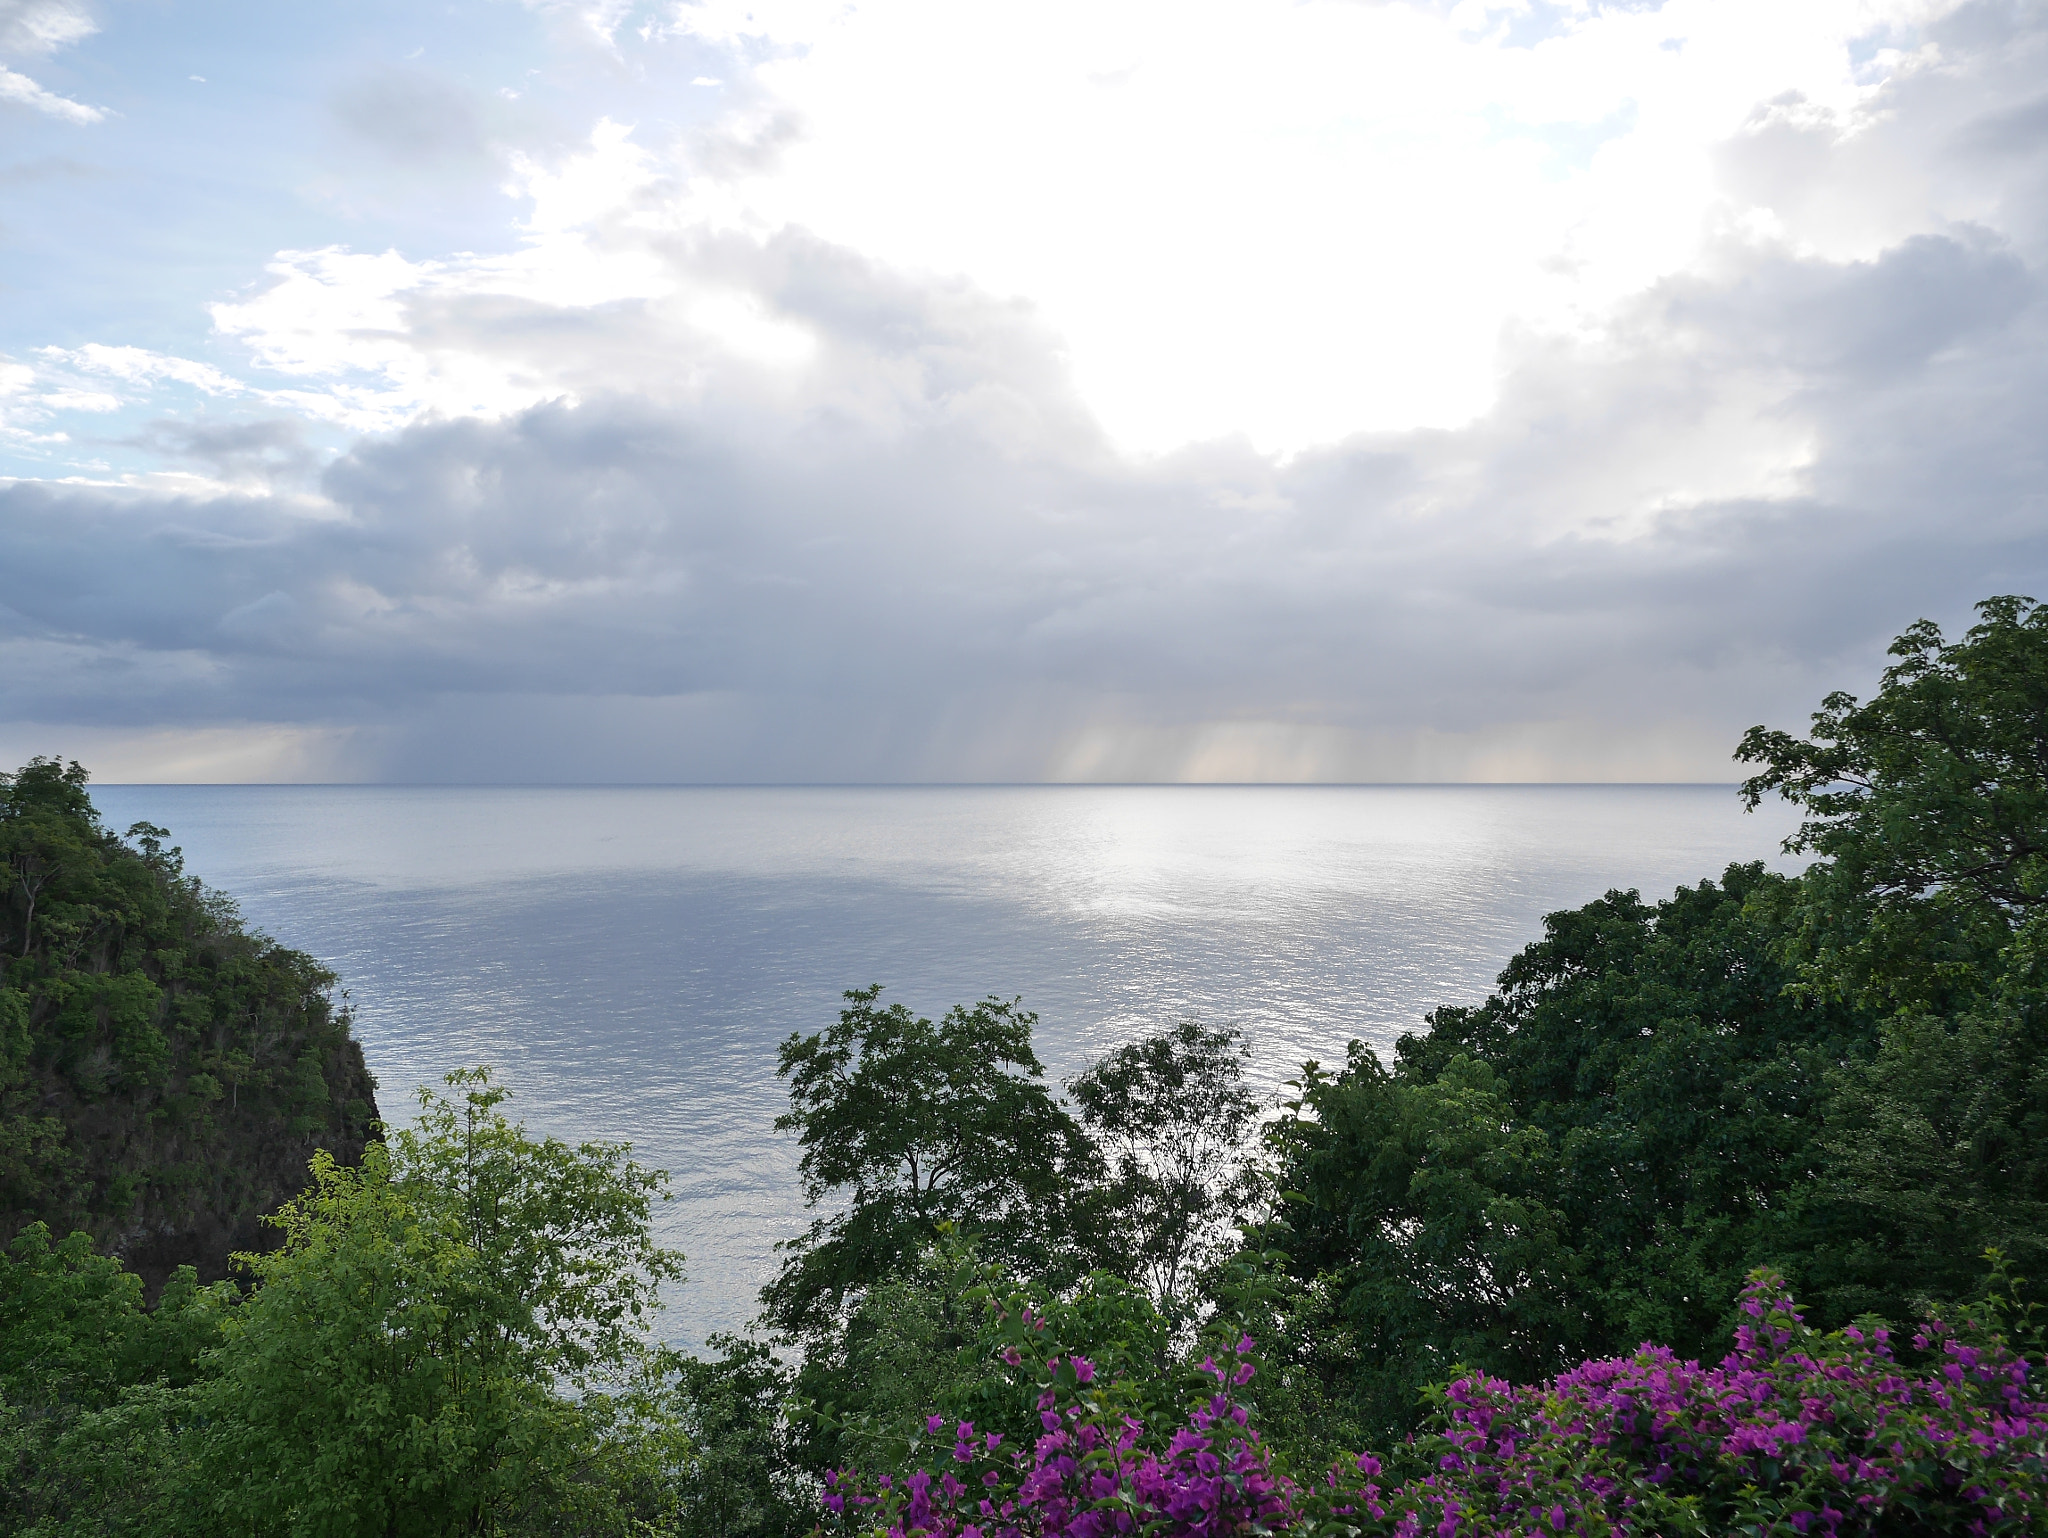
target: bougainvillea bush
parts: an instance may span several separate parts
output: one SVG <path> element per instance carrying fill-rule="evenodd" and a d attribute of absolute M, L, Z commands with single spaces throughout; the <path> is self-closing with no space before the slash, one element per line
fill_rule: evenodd
<path fill-rule="evenodd" d="M 2010 1349 L 1988 1312 L 1924 1325 L 1901 1352 L 1878 1324 L 1826 1334 L 1808 1329 L 1778 1276 L 1758 1271 L 1743 1294 L 1734 1351 L 1712 1368 L 1648 1345 L 1631 1357 L 1589 1361 L 1548 1382 L 1521 1387 L 1473 1374 L 1434 1390 L 1429 1429 L 1382 1457 L 1360 1455 L 1314 1479 L 1281 1472 L 1255 1425 L 1257 1360 L 1251 1339 L 1201 1365 L 1214 1386 L 1179 1425 L 1147 1426 L 1129 1383 L 1102 1383 L 1085 1356 L 1024 1354 L 1044 1345 L 1042 1321 L 1018 1311 L 1004 1358 L 1017 1371 L 1036 1370 L 1041 1431 L 1029 1447 L 933 1417 L 922 1460 L 899 1476 L 836 1472 L 824 1491 L 826 1533 L 904 1538 L 1093 1538 L 1138 1533 L 1206 1538 L 1258 1533 L 1455 1538 L 1465 1535 L 1807 1535 L 2048 1533 L 2048 1404 L 2035 1398 L 2029 1361 Z"/>

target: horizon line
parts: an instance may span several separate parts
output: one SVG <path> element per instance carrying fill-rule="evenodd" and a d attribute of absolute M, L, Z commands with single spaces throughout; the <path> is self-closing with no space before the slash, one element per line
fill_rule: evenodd
<path fill-rule="evenodd" d="M 664 789 L 806 789 L 871 790 L 1016 789 L 1055 790 L 1123 789 L 1283 789 L 1288 790 L 1410 788 L 1449 789 L 1515 788 L 1528 789 L 1636 789 L 1659 788 L 1738 789 L 1742 781 L 1657 780 L 1429 781 L 834 781 L 402 781 L 398 780 L 322 781 L 150 781 L 94 779 L 87 788 L 196 789 L 290 788 L 295 789 L 568 789 L 591 790 Z"/>

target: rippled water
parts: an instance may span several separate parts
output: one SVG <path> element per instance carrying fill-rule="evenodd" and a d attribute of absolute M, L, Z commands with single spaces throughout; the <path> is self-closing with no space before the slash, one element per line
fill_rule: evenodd
<path fill-rule="evenodd" d="M 1188 1014 L 1249 1028 L 1264 1082 L 1278 1084 L 1304 1057 L 1337 1058 L 1353 1036 L 1384 1047 L 1437 1002 L 1474 1002 L 1547 912 L 1626 886 L 1656 897 L 1738 860 L 1771 860 L 1790 821 L 1782 811 L 1745 817 L 1728 787 L 504 788 L 105 786 L 93 793 L 111 826 L 147 819 L 170 827 L 193 873 L 235 895 L 254 924 L 341 973 L 387 1117 L 403 1117 L 409 1091 L 454 1066 L 490 1062 L 516 1090 L 515 1108 L 534 1127 L 568 1137 L 623 1137 L 675 1179 L 661 1233 L 688 1253 L 691 1282 L 671 1295 L 667 1332 L 686 1342 L 745 1321 L 778 1240 L 803 1226 L 791 1147 L 769 1125 L 783 1104 L 773 1054 L 783 1036 L 828 1022 L 843 988 L 876 981 L 925 1014 L 988 994 L 1019 995 L 1040 1014 L 1039 1050 L 1055 1078 L 1074 1072 L 1107 1046 Z"/>

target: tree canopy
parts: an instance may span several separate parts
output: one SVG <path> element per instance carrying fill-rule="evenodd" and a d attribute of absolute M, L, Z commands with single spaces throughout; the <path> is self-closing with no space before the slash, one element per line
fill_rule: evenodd
<path fill-rule="evenodd" d="M 793 1034 L 779 1049 L 778 1070 L 789 1083 L 790 1109 L 775 1125 L 797 1134 L 803 1195 L 813 1207 L 844 1196 L 845 1210 L 817 1219 L 806 1233 L 785 1246 L 790 1258 L 762 1296 L 769 1318 L 786 1331 L 811 1334 L 830 1325 L 850 1295 L 913 1259 L 948 1225 L 976 1233 L 990 1255 L 1033 1267 L 1071 1267 L 1078 1244 L 1076 1196 L 1094 1176 L 1095 1152 L 1076 1122 L 1048 1090 L 1030 1039 L 1035 1015 L 994 997 L 950 1010 L 937 1025 L 899 1004 L 880 1005 L 878 985 L 849 991 L 836 1023 L 812 1035 Z"/>
<path fill-rule="evenodd" d="M 1099 1264 L 1143 1285 L 1169 1318 L 1185 1318 L 1197 1311 L 1200 1275 L 1236 1248 L 1238 1223 L 1247 1215 L 1255 1189 L 1244 1155 L 1260 1116 L 1260 1100 L 1246 1083 L 1244 1069 L 1251 1050 L 1241 1030 L 1189 1021 L 1113 1049 L 1067 1084 L 1088 1137 L 1099 1147 L 1106 1168 L 1098 1199 Z"/>
<path fill-rule="evenodd" d="M 682 1277 L 681 1256 L 652 1242 L 651 1202 L 666 1191 L 665 1178 L 633 1163 L 623 1145 L 534 1140 L 500 1112 L 505 1095 L 482 1070 L 448 1075 L 449 1096 L 422 1091 L 420 1121 L 368 1150 L 359 1170 L 316 1154 L 313 1185 L 275 1217 L 285 1241 L 277 1250 L 245 1257 L 257 1286 L 228 1317 L 215 1371 L 199 1399 L 206 1419 L 197 1465 L 221 1529 L 330 1535 L 497 1533 L 577 1512 L 588 1526 L 600 1524 L 622 1472 L 611 1465 L 647 1454 L 646 1444 L 613 1437 L 615 1420 L 632 1405 L 603 1392 L 637 1388 L 653 1359 L 641 1322 L 658 1304 L 658 1284 Z"/>
<path fill-rule="evenodd" d="M 1999 953 L 2048 910 L 2048 607 L 2009 595 L 1978 604 L 1980 622 L 1953 644 L 1928 620 L 1913 624 L 1889 649 L 1895 661 L 1868 703 L 1842 691 L 1828 695 L 1804 739 L 1758 725 L 1745 734 L 1736 755 L 1761 769 L 1741 787 L 1751 808 L 1773 793 L 1801 808 L 1806 818 L 1785 847 L 1819 857 L 1801 886 L 1811 980 L 1817 985 L 1856 991 L 1879 1008 L 1950 1008 L 1997 986 Z"/>
<path fill-rule="evenodd" d="M 103 827 L 77 763 L 38 757 L 0 783 L 0 1149 L 0 1241 L 39 1221 L 61 1234 L 79 1228 L 114 1246 L 154 1290 L 183 1262 L 210 1279 L 225 1275 L 230 1251 L 262 1241 L 261 1217 L 301 1187 L 316 1142 L 345 1162 L 358 1158 L 376 1117 L 373 1087 L 345 1010 L 334 1007 L 335 976 L 316 961 L 247 929 L 231 901 L 188 876 L 164 828 L 138 822 L 124 840 Z"/>

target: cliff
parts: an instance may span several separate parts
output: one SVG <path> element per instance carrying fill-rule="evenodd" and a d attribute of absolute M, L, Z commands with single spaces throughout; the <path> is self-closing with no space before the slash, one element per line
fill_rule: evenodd
<path fill-rule="evenodd" d="M 0 1244 L 37 1219 L 60 1235 L 81 1228 L 141 1275 L 152 1296 L 175 1265 L 191 1262 L 205 1281 L 227 1274 L 231 1251 L 270 1247 L 261 1217 L 304 1186 L 312 1151 L 324 1146 L 346 1163 L 359 1159 L 377 1116 L 372 1083 L 345 1009 L 334 1006 L 335 976 L 314 960 L 246 928 L 231 900 L 187 876 L 165 830 L 139 823 L 123 838 L 101 826 L 78 765 L 38 758 L 0 783 Z"/>

